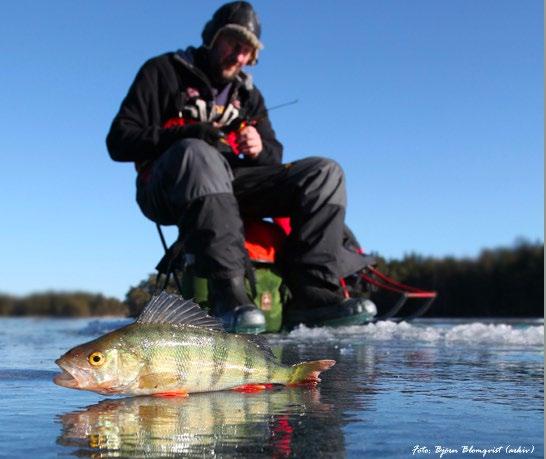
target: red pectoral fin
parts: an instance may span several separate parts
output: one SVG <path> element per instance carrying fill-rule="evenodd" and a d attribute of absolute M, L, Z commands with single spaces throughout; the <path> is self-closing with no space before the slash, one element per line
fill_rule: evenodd
<path fill-rule="evenodd" d="M 157 397 L 184 397 L 182 398 L 188 397 L 188 393 L 185 391 L 178 390 L 180 391 L 173 391 L 161 392 L 152 394 L 152 396 Z"/>
<path fill-rule="evenodd" d="M 232 388 L 232 390 L 239 392 L 246 393 L 250 393 L 257 392 L 272 388 L 274 384 L 246 384 L 248 385 L 243 385 Z"/>

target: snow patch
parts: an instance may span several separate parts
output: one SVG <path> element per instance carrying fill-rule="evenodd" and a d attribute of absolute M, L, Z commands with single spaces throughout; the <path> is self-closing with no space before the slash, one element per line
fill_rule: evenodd
<path fill-rule="evenodd" d="M 302 324 L 290 332 L 288 336 L 297 340 L 332 340 L 335 338 L 334 329 L 326 327 L 309 328 Z"/>
<path fill-rule="evenodd" d="M 412 324 L 405 322 L 382 321 L 375 323 L 359 326 L 352 326 L 333 328 L 328 327 L 310 328 L 301 325 L 284 337 L 290 340 L 301 341 L 352 341 L 356 338 L 361 341 L 399 341 L 404 340 L 421 341 L 435 343 L 454 343 L 508 345 L 539 346 L 544 346 L 544 326 L 522 326 L 506 324 L 487 324 L 476 322 L 468 324 L 445 326 L 428 326 L 424 324 Z"/>
<path fill-rule="evenodd" d="M 544 328 L 536 326 L 521 328 L 505 324 L 493 324 L 474 323 L 466 325 L 459 325 L 454 327 L 446 332 L 445 337 L 445 342 L 467 342 L 491 344 L 495 344 L 499 343 L 503 344 L 524 345 L 544 345 Z"/>

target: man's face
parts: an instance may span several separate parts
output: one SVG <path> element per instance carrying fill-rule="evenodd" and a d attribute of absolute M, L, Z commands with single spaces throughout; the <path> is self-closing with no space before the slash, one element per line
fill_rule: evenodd
<path fill-rule="evenodd" d="M 244 66 L 248 64 L 253 58 L 255 50 L 253 46 L 237 37 L 228 33 L 224 33 L 217 38 L 210 52 L 210 66 L 214 73 L 213 78 L 221 82 L 229 82 L 234 80 Z"/>

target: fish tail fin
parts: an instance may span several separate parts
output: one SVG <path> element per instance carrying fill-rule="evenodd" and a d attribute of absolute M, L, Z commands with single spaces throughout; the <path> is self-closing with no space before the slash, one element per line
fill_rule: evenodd
<path fill-rule="evenodd" d="M 287 385 L 291 386 L 310 385 L 314 386 L 320 382 L 320 378 L 318 377 L 320 373 L 329 369 L 336 363 L 335 360 L 319 360 L 315 361 L 311 361 L 299 363 L 292 366 L 292 371 Z"/>

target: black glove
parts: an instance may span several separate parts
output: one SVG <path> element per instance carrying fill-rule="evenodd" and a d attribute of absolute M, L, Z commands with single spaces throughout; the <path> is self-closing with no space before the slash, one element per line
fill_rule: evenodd
<path fill-rule="evenodd" d="M 222 134 L 220 130 L 212 125 L 212 123 L 204 122 L 188 125 L 181 127 L 182 135 L 185 138 L 195 138 L 203 140 L 213 146 L 215 146 L 222 136 Z"/>

